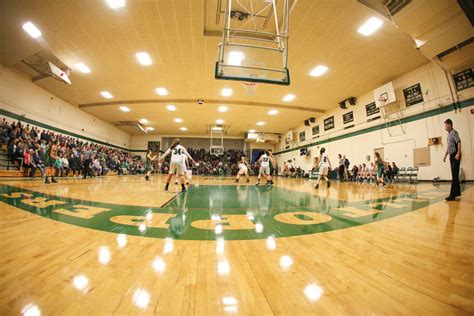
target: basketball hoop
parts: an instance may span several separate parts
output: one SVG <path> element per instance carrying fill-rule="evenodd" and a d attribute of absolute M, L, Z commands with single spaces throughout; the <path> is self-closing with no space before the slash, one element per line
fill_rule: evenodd
<path fill-rule="evenodd" d="M 242 82 L 242 86 L 244 87 L 244 91 L 245 95 L 247 95 L 252 96 L 256 94 L 257 83 L 251 82 Z"/>

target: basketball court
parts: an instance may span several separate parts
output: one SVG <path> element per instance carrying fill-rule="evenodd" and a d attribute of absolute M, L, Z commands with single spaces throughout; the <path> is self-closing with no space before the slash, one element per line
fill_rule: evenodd
<path fill-rule="evenodd" d="M 0 161 L 0 315 L 280 315 L 472 315 L 474 311 L 474 168 L 473 164 L 474 64 L 474 11 L 469 1 L 441 0 L 385 1 L 305 0 L 178 0 L 10 1 L 1 2 L 0 115 L 2 122 Z M 94 154 L 105 159 L 94 177 L 87 177 L 58 173 L 54 183 L 45 183 L 42 171 L 24 172 L 28 158 L 14 156 L 23 143 L 34 151 L 51 141 L 23 135 L 34 127 L 58 135 L 58 157 L 77 155 L 83 165 L 89 159 L 85 143 L 94 145 L 90 166 L 96 168 Z M 443 122 L 449 118 L 463 141 L 459 175 L 461 195 L 450 200 L 452 156 L 443 164 L 443 154 L 451 150 Z M 187 184 L 175 183 L 174 164 L 185 164 L 180 145 L 189 152 Z M 236 179 L 237 172 L 248 169 L 250 180 Z M 262 173 L 268 154 L 272 178 Z M 7 127 L 20 121 L 21 133 Z M 322 176 L 328 156 L 328 181 Z M 396 161 L 398 174 L 390 173 Z M 168 188 L 168 171 L 173 174 Z"/>

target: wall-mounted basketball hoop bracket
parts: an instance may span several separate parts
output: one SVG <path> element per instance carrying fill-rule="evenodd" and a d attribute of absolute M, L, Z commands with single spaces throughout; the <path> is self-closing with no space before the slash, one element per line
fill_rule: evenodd
<path fill-rule="evenodd" d="M 289 14 L 289 0 L 226 0 L 224 12 L 222 39 L 218 46 L 217 60 L 215 66 L 215 79 L 232 80 L 259 83 L 290 85 L 290 75 L 288 67 Z"/>

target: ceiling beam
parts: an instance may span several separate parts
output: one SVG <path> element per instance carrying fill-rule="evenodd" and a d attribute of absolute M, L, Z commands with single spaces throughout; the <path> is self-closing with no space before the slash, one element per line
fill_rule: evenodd
<path fill-rule="evenodd" d="M 325 111 L 321 109 L 298 106 L 287 105 L 279 104 L 275 104 L 259 102 L 238 101 L 226 100 L 210 100 L 204 99 L 204 104 L 211 104 L 232 105 L 255 106 L 260 107 L 273 108 L 294 110 L 301 111 L 319 113 L 324 113 Z M 161 104 L 184 103 L 192 103 L 197 104 L 197 99 L 145 99 L 143 100 L 123 100 L 102 102 L 82 104 L 79 104 L 79 108 L 87 108 L 104 106 L 113 105 L 148 104 Z"/>

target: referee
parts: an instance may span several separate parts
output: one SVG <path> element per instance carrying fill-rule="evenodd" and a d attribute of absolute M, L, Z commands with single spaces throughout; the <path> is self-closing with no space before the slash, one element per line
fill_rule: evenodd
<path fill-rule="evenodd" d="M 451 119 L 447 119 L 444 123 L 445 129 L 448 133 L 447 142 L 447 150 L 443 159 L 444 163 L 449 153 L 450 162 L 452 177 L 451 189 L 450 194 L 446 199 L 448 201 L 454 201 L 456 197 L 461 196 L 460 186 L 459 179 L 460 166 L 461 154 L 461 140 L 457 131 L 453 127 L 453 123 Z"/>

